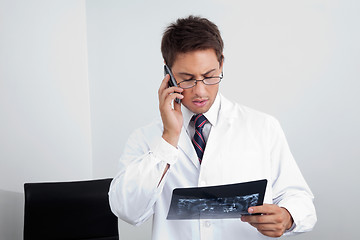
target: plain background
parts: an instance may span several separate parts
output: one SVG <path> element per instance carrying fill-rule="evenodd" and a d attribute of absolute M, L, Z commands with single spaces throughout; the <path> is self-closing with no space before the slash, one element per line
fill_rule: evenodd
<path fill-rule="evenodd" d="M 178 18 L 194 14 L 209 18 L 219 26 L 225 43 L 224 78 L 219 89 L 227 98 L 275 116 L 282 125 L 294 156 L 315 197 L 318 221 L 313 232 L 290 238 L 295 239 L 354 239 L 357 235 L 357 220 L 360 212 L 357 202 L 360 196 L 359 188 L 360 132 L 360 45 L 360 2 L 355 0 L 253 1 L 242 0 L 182 1 L 112 1 L 80 0 L 76 1 L 0 0 L 0 240 L 22 240 L 23 216 L 23 182 L 60 181 L 113 177 L 117 173 L 118 160 L 129 134 L 135 129 L 158 117 L 157 89 L 163 77 L 163 62 L 160 51 L 161 36 L 166 25 Z M 150 239 L 151 220 L 138 228 L 119 221 L 121 239 Z"/>

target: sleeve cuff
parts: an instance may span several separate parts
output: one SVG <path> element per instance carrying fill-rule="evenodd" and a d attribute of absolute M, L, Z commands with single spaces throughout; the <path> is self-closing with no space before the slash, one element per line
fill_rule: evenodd
<path fill-rule="evenodd" d="M 159 142 L 153 151 L 154 156 L 162 161 L 167 163 L 171 165 L 175 163 L 176 163 L 179 154 L 178 149 L 173 146 L 167 142 L 161 137 L 160 141 Z"/>
<path fill-rule="evenodd" d="M 302 232 L 307 232 L 312 230 L 316 222 L 316 215 L 311 214 L 312 212 L 307 209 L 309 208 L 303 207 L 299 204 L 289 201 L 284 201 L 279 204 L 279 206 L 287 209 L 291 215 L 294 221 L 292 226 L 289 230 L 285 231 L 285 235 L 291 235 Z"/>

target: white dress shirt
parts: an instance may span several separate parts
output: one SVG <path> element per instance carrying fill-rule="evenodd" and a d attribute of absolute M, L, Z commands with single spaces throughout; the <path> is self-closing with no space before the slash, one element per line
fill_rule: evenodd
<path fill-rule="evenodd" d="M 130 136 L 120 161 L 120 170 L 117 176 L 112 181 L 109 192 L 110 205 L 114 214 L 130 224 L 138 225 L 146 221 L 149 217 L 153 217 L 153 226 L 152 239 L 158 240 L 163 239 L 201 239 L 205 240 L 220 239 L 272 239 L 261 234 L 252 226 L 237 219 L 191 220 L 166 220 L 173 189 L 181 187 L 199 187 L 244 182 L 262 179 L 268 179 L 264 202 L 284 207 L 290 212 L 294 220 L 292 228 L 284 234 L 288 234 L 310 231 L 316 223 L 316 215 L 313 203 L 313 196 L 292 156 L 281 128 L 277 120 L 268 115 L 231 102 L 218 93 L 214 103 L 205 115 L 209 121 L 206 132 L 207 142 L 201 166 L 191 141 L 193 134 L 189 123 L 193 113 L 182 107 L 184 122 L 177 149 L 161 138 L 163 129 L 162 122 L 158 120 L 147 126 L 137 130 Z M 160 181 L 167 163 L 171 166 L 160 183 Z"/>
<path fill-rule="evenodd" d="M 208 122 L 204 125 L 203 130 L 202 132 L 206 143 L 207 141 L 210 133 L 211 127 L 212 125 L 216 125 L 219 111 L 220 107 L 220 97 L 217 97 L 214 102 L 210 109 L 205 113 L 203 115 L 207 118 Z M 183 123 L 186 129 L 188 136 L 192 139 L 195 133 L 195 124 L 191 119 L 195 114 L 182 105 Z"/>

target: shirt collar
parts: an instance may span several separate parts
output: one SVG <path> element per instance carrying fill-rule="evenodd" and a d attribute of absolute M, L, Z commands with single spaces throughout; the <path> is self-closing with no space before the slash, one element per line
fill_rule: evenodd
<path fill-rule="evenodd" d="M 205 116 L 212 126 L 214 126 L 217 124 L 218 116 L 218 115 L 220 108 L 221 103 L 220 102 L 220 98 L 219 93 L 218 93 L 213 104 L 210 108 L 204 115 Z M 182 104 L 183 123 L 183 125 L 187 128 L 190 122 L 192 117 L 195 113 L 192 112 L 183 105 Z"/>

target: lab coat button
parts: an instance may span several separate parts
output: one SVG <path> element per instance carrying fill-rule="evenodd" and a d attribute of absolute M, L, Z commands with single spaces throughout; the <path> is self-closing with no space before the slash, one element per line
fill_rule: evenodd
<path fill-rule="evenodd" d="M 207 227 L 207 228 L 211 226 L 211 222 L 210 221 L 206 221 L 205 223 L 205 227 Z"/>

